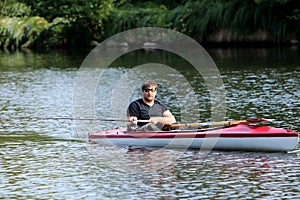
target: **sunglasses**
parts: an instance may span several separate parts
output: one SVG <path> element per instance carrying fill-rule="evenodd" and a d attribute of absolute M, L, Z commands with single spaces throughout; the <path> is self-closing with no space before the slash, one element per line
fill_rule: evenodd
<path fill-rule="evenodd" d="M 156 90 L 156 88 L 152 88 L 154 89 L 145 89 L 142 91 L 147 92 L 155 92 Z"/>

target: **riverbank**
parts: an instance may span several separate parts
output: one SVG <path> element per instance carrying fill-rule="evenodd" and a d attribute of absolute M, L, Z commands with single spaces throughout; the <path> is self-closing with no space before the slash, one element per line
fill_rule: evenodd
<path fill-rule="evenodd" d="M 15 0 L 8 2 L 0 3 L 0 48 L 6 48 L 15 49 L 24 47 L 29 48 L 63 48 L 86 47 L 97 44 L 110 37 L 124 31 L 142 27 L 160 27 L 177 31 L 193 38 L 202 44 L 208 44 L 212 46 L 274 46 L 299 45 L 300 37 L 300 15 L 297 0 L 280 0 L 276 1 L 270 0 L 255 0 L 251 1 L 235 0 L 198 1 L 194 0 L 181 2 L 141 1 L 132 1 L 128 0 L 117 2 L 111 0 L 82 2 L 77 0 L 72 0 L 65 2 L 58 1 L 48 2 L 30 2 L 22 3 Z"/>

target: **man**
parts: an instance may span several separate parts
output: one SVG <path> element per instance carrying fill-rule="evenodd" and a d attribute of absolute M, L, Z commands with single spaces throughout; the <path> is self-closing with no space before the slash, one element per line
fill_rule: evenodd
<path fill-rule="evenodd" d="M 131 102 L 128 108 L 127 113 L 128 119 L 133 122 L 129 125 L 132 127 L 137 125 L 140 127 L 144 126 L 142 130 L 146 130 L 150 128 L 150 130 L 156 129 L 155 127 L 162 128 L 166 124 L 170 124 L 176 122 L 175 118 L 170 111 L 166 106 L 155 99 L 157 92 L 157 86 L 158 86 L 156 82 L 150 80 L 145 82 L 142 86 L 143 98 L 135 100 L 136 101 Z M 148 121 L 146 122 L 138 122 L 138 120 Z"/>

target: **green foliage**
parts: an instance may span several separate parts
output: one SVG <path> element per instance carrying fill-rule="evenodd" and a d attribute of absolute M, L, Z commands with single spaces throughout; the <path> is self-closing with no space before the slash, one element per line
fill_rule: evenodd
<path fill-rule="evenodd" d="M 3 48 L 12 47 L 18 48 L 19 47 L 28 47 L 32 45 L 35 40 L 44 29 L 48 27 L 48 23 L 44 18 L 38 17 L 24 17 L 20 18 L 14 17 L 5 17 L 0 19 L 0 34 L 1 36 L 0 40 L 0 44 Z"/>
<path fill-rule="evenodd" d="M 21 17 L 30 16 L 31 12 L 31 11 L 30 7 L 23 3 L 19 3 L 15 0 L 10 0 L 6 2 L 5 0 L 1 0 L 0 3 L 0 8 L 1 12 L 0 16 L 17 17 Z"/>
<path fill-rule="evenodd" d="M 32 45 L 38 37 L 42 31 L 48 27 L 48 22 L 44 18 L 36 16 L 29 16 L 31 11 L 29 7 L 24 4 L 20 3 L 14 3 L 9 5 L 2 10 L 4 14 L 8 15 L 0 17 L 0 47 L 5 48 L 11 48 L 28 47 Z"/>
<path fill-rule="evenodd" d="M 299 32 L 299 10 L 296 5 L 296 0 L 200 0 L 202 1 L 192 0 L 172 1 L 171 6 L 164 2 L 158 0 L 152 1 L 124 0 L 117 4 L 115 9 L 109 17 L 105 26 L 105 30 L 108 36 L 114 34 L 130 29 L 140 27 L 150 27 L 152 26 L 170 28 L 184 33 L 202 41 L 207 41 L 212 35 L 224 30 L 228 31 L 230 37 L 230 41 L 240 41 L 252 34 L 256 34 L 264 31 L 268 33 L 268 40 L 274 41 L 275 43 L 279 43 L 283 41 L 288 31 L 294 31 Z"/>
<path fill-rule="evenodd" d="M 224 1 L 226 0 L 204 0 L 200 1 L 187 1 L 187 3 L 179 6 L 170 12 L 171 20 L 173 24 L 172 28 L 198 38 L 205 41 L 211 35 L 222 30 L 229 30 L 232 34 L 232 40 L 238 41 L 239 39 L 263 30 L 269 33 L 270 39 L 277 43 L 279 43 L 283 41 L 288 31 L 295 31 L 299 33 L 299 10 L 297 8 L 296 0 L 234 0 Z M 288 19 L 295 19 L 293 21 Z"/>
<path fill-rule="evenodd" d="M 169 11 L 166 6 L 149 2 L 141 2 L 134 5 L 125 1 L 119 4 L 117 9 L 114 10 L 108 19 L 105 24 L 105 30 L 107 35 L 112 35 L 118 33 L 122 31 L 131 29 L 139 27 L 149 27 L 153 26 L 160 27 L 165 27 L 169 26 L 168 22 L 166 19 L 168 15 Z"/>
<path fill-rule="evenodd" d="M 300 16 L 300 10 L 298 4 L 298 0 L 168 0 L 164 1 L 158 0 L 147 1 L 137 0 L 123 0 L 119 1 L 111 0 L 2 0 L 0 3 L 0 47 L 7 47 L 31 46 L 40 47 L 45 47 L 64 46 L 71 47 L 80 46 L 80 47 L 89 45 L 91 41 L 95 40 L 100 41 L 107 37 L 120 32 L 134 28 L 141 27 L 163 27 L 176 30 L 191 36 L 203 42 L 208 41 L 214 36 L 224 32 L 226 38 L 231 42 L 247 40 L 252 35 L 263 33 L 267 35 L 264 39 L 278 44 L 284 42 L 289 34 L 294 34 L 294 38 L 299 40 L 300 30 L 299 26 Z"/>
<path fill-rule="evenodd" d="M 297 9 L 294 9 L 292 14 L 287 16 L 288 19 L 293 20 L 300 21 L 300 9 L 296 8 Z"/>
<path fill-rule="evenodd" d="M 62 44 L 65 46 L 87 46 L 93 39 L 98 40 L 103 40 L 103 22 L 109 15 L 114 8 L 113 3 L 114 0 L 68 0 L 22 0 L 32 7 L 34 13 L 45 18 L 51 23 L 49 28 L 43 36 L 51 37 L 50 40 L 50 45 L 52 45 L 58 46 Z M 59 41 L 59 42 L 55 45 L 55 41 Z M 59 39 L 53 38 L 58 37 Z"/>
<path fill-rule="evenodd" d="M 192 36 L 196 36 L 202 38 L 206 38 L 210 34 L 214 32 L 219 30 L 222 25 L 222 19 L 225 7 L 221 1 L 212 1 L 207 0 L 203 1 L 189 1 L 185 4 L 177 7 L 170 13 L 170 19 L 173 23 L 172 28 L 181 32 L 188 34 Z"/>
<path fill-rule="evenodd" d="M 38 48 L 58 47 L 62 46 L 66 46 L 67 40 L 65 36 L 66 35 L 65 31 L 66 27 L 68 27 L 70 23 L 70 22 L 63 18 L 56 18 L 48 25 L 47 29 L 44 30 L 36 40 L 34 43 L 34 46 Z"/>
<path fill-rule="evenodd" d="M 256 4 L 255 21 L 258 27 L 268 31 L 274 41 L 278 43 L 282 42 L 286 36 L 288 32 L 294 32 L 299 36 L 300 27 L 299 26 L 300 19 L 297 15 L 298 5 L 298 0 L 262 0 Z"/>

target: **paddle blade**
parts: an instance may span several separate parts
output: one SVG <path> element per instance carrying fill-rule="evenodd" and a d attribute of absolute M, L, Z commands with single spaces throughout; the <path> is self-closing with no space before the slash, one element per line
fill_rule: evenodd
<path fill-rule="evenodd" d="M 256 123 L 267 122 L 271 122 L 274 120 L 262 118 L 249 118 L 251 119 L 247 119 L 246 122 L 251 123 Z"/>

